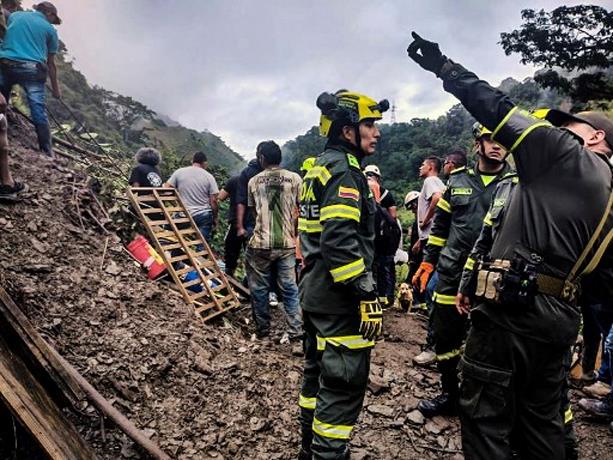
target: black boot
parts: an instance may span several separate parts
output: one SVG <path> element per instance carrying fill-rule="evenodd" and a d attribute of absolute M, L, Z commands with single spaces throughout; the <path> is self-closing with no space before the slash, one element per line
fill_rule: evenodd
<path fill-rule="evenodd" d="M 298 456 L 298 460 L 312 460 L 312 453 L 310 450 L 306 450 L 303 446 L 299 452 Z"/>
<path fill-rule="evenodd" d="M 425 417 L 430 418 L 439 415 L 457 415 L 457 398 L 452 397 L 447 393 L 443 393 L 430 400 L 421 400 L 418 404 L 417 408 Z"/>

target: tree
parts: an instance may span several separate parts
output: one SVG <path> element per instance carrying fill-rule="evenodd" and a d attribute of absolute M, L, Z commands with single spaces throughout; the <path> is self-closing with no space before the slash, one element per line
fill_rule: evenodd
<path fill-rule="evenodd" d="M 506 54 L 519 53 L 523 64 L 530 63 L 543 66 L 548 70 L 535 74 L 535 80 L 543 87 L 555 89 L 569 96 L 576 101 L 585 102 L 592 100 L 613 99 L 613 78 L 610 70 L 613 63 L 613 13 L 602 7 L 594 5 L 579 5 L 569 7 L 565 6 L 559 7 L 550 12 L 527 9 L 521 12 L 524 23 L 520 28 L 509 33 L 502 33 L 500 42 Z M 581 72 L 575 76 L 569 76 L 570 72 Z M 566 72 L 555 71 L 556 67 Z"/>

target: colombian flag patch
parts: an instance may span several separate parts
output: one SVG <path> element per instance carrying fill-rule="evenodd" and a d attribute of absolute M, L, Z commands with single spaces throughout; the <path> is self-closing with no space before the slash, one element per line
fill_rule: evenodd
<path fill-rule="evenodd" d="M 340 186 L 339 188 L 338 195 L 340 198 L 351 199 L 356 200 L 354 201 L 359 201 L 360 195 L 358 190 L 353 188 Z"/>

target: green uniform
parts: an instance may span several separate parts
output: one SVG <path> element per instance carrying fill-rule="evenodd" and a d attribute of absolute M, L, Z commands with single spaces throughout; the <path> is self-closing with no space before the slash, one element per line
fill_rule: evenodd
<path fill-rule="evenodd" d="M 559 295 L 539 294 L 527 305 L 481 302 L 471 312 L 471 325 L 462 362 L 462 383 L 460 405 L 464 454 L 467 459 L 511 459 L 511 437 L 519 450 L 520 457 L 538 459 L 564 458 L 564 438 L 563 421 L 560 411 L 560 396 L 564 379 L 563 358 L 577 335 L 580 319 L 579 309 L 561 291 Z M 511 260 L 535 253 L 544 260 L 539 267 L 540 274 L 561 279 L 566 278 L 603 221 L 603 236 L 611 231 L 613 216 L 608 208 L 611 195 L 612 174 L 607 158 L 583 148 L 581 139 L 566 130 L 557 128 L 520 110 L 503 94 L 460 65 L 447 60 L 440 72 L 446 90 L 455 95 L 475 118 L 494 133 L 492 138 L 514 155 L 519 181 L 505 210 L 505 220 L 494 238 L 490 255 L 491 259 Z M 607 242 L 599 236 L 585 262 L 590 262 L 599 249 L 605 250 Z"/>
<path fill-rule="evenodd" d="M 433 297 L 432 323 L 438 367 L 441 373 L 442 390 L 454 400 L 458 398 L 458 383 L 457 367 L 459 360 L 461 346 L 466 334 L 467 317 L 458 313 L 455 307 L 455 297 L 457 293 L 463 267 L 481 228 L 481 224 L 486 213 L 493 193 L 498 183 L 502 180 L 513 175 L 507 163 L 496 175 L 483 175 L 476 169 L 458 168 L 451 173 L 447 187 L 437 206 L 434 222 L 425 251 L 424 260 L 434 265 L 439 276 Z"/>
<path fill-rule="evenodd" d="M 353 428 L 361 409 L 368 379 L 370 356 L 374 341 L 364 339 L 359 331 L 360 322 L 359 301 L 351 284 L 359 280 L 372 280 L 371 270 L 374 252 L 374 222 L 375 204 L 357 158 L 352 150 L 344 145 L 330 145 L 317 159 L 313 168 L 305 175 L 301 193 L 299 227 L 302 251 L 305 263 L 300 284 L 300 294 L 305 333 L 305 364 L 303 385 L 299 400 L 304 450 L 312 450 L 313 458 L 322 459 L 342 458 Z M 374 282 L 370 288 L 374 293 Z"/>

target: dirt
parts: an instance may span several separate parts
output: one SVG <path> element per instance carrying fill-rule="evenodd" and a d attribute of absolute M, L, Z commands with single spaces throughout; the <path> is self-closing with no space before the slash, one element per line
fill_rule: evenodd
<path fill-rule="evenodd" d="M 117 236 L 104 234 L 93 220 L 79 221 L 68 185 L 78 176 L 70 165 L 49 161 L 32 151 L 33 132 L 11 128 L 12 166 L 15 176 L 28 182 L 31 191 L 19 204 L 0 204 L 0 280 L 38 329 L 85 378 L 172 457 L 182 459 L 295 459 L 299 444 L 297 401 L 302 373 L 301 358 L 291 354 L 291 346 L 253 340 L 249 310 L 247 306 L 215 322 L 202 324 L 179 296 L 163 284 L 148 281 L 141 270 L 126 253 Z M 376 346 L 372 361 L 371 382 L 362 413 L 351 443 L 353 459 L 385 459 L 462 458 L 458 419 L 441 417 L 425 421 L 415 409 L 420 398 L 434 396 L 438 390 L 436 370 L 416 368 L 411 363 L 425 337 L 424 320 L 392 309 L 385 314 L 386 339 Z M 85 402 L 69 417 L 102 459 L 143 458 L 137 447 L 107 419 L 103 426 L 96 410 Z M 606 426 L 593 423 L 578 410 L 574 411 L 582 458 L 606 458 L 613 449 L 613 439 Z M 279 333 L 283 317 L 277 308 L 272 316 Z"/>

